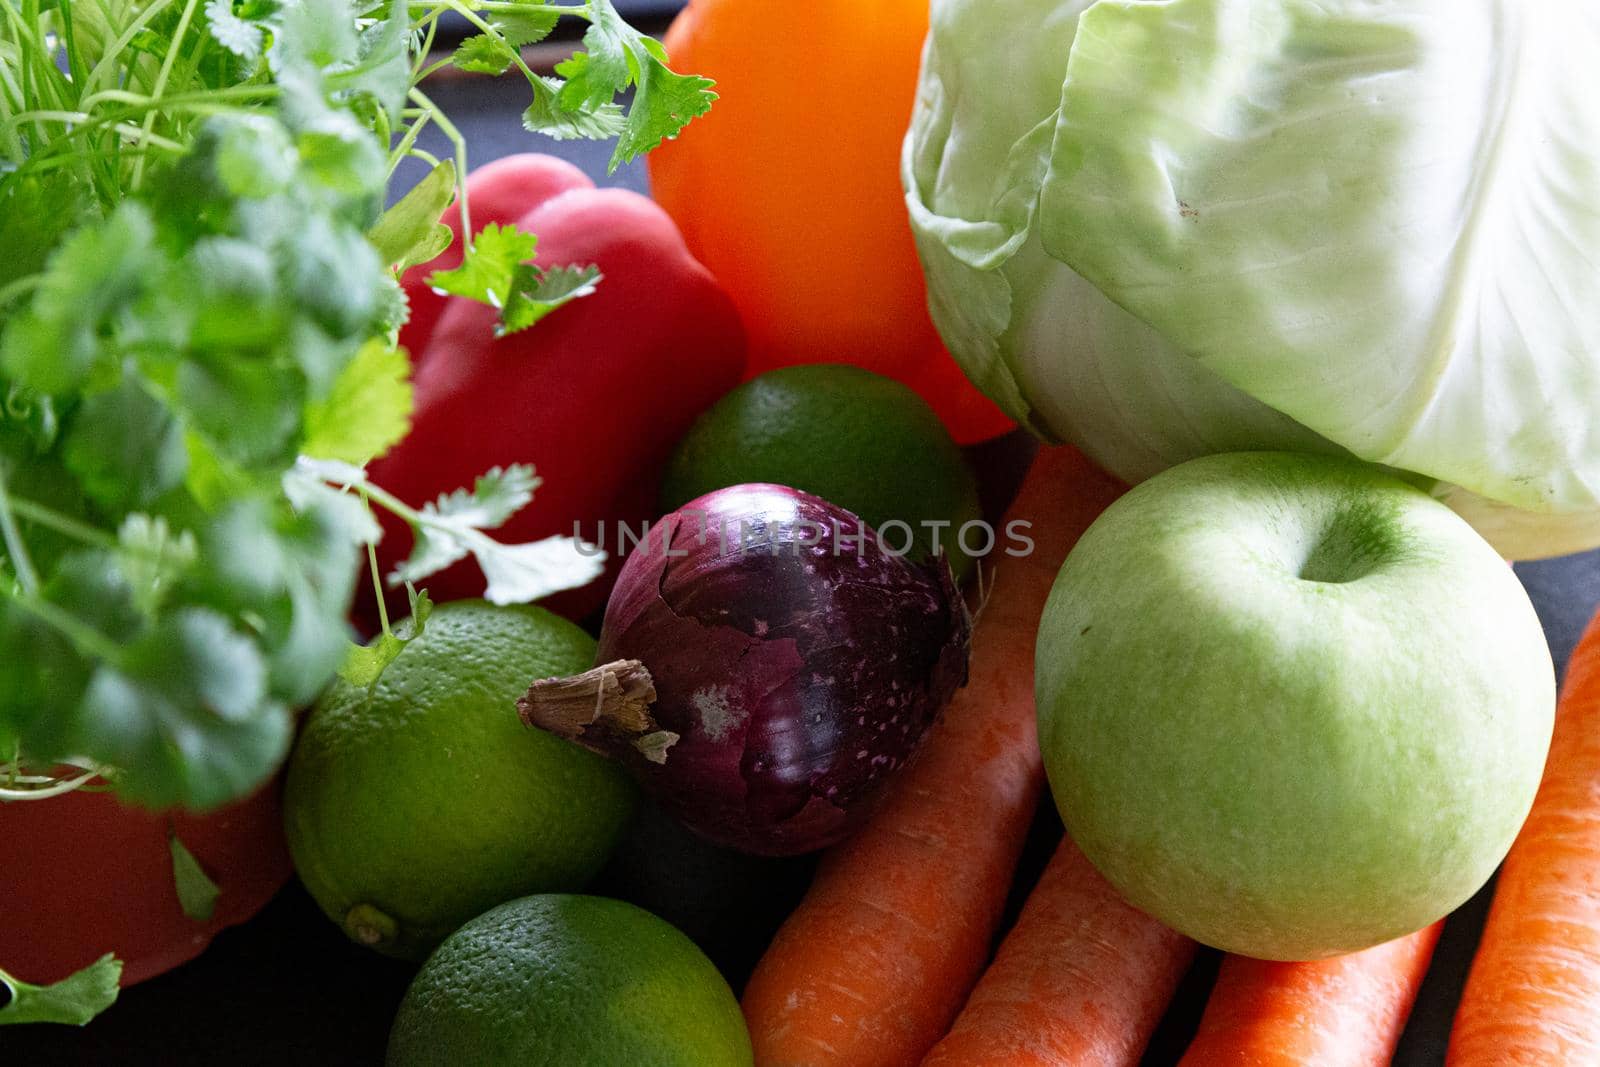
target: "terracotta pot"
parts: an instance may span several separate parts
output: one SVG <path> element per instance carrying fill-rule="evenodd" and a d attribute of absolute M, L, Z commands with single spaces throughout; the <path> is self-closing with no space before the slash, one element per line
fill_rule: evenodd
<path fill-rule="evenodd" d="M 0 804 L 0 967 L 30 983 L 54 982 L 111 951 L 124 962 L 122 985 L 127 986 L 165 972 L 199 955 L 218 931 L 257 915 L 293 872 L 282 832 L 279 784 L 276 780 L 258 794 L 208 814 L 154 813 L 121 805 L 111 794 L 78 792 L 48 799 Z M 184 916 L 176 896 L 168 837 L 173 830 L 221 891 L 212 918 L 201 923 Z"/>

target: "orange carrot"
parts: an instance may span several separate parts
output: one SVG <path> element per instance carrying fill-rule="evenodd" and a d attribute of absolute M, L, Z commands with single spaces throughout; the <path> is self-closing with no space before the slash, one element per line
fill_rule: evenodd
<path fill-rule="evenodd" d="M 1544 777 L 1530 815 L 1503 866 L 1485 929 L 1455 1020 L 1446 1062 L 1454 1067 L 1529 1065 L 1552 1067 L 1600 1064 L 1600 616 L 1595 616 L 1569 661 Z"/>
<path fill-rule="evenodd" d="M 1070 840 L 1065 838 L 1031 894 L 1021 914 L 950 1031 L 923 1063 L 923 1067 L 1130 1067 L 1136 1065 L 1194 955 L 1195 944 L 1124 902 Z"/>
<path fill-rule="evenodd" d="M 1197 1034 L 1179 1067 L 1381 1067 L 1390 1063 L 1432 957 L 1442 926 L 1442 921 L 1410 935 L 1358 953 L 1313 962 L 1283 963 L 1228 956 L 1224 961 Z"/>
<path fill-rule="evenodd" d="M 1043 781 L 1034 717 L 1033 658 L 1038 622 L 1057 571 L 1077 538 L 1122 489 L 1070 448 L 1045 450 L 1038 456 L 1011 511 L 1011 519 L 1031 521 L 1032 554 L 1016 557 L 1002 555 L 994 570 L 994 584 L 975 631 L 968 686 L 958 693 L 872 821 L 826 856 L 811 890 L 778 934 L 750 981 L 743 1000 L 759 1067 L 899 1067 L 916 1064 L 947 1029 L 985 963 Z"/>

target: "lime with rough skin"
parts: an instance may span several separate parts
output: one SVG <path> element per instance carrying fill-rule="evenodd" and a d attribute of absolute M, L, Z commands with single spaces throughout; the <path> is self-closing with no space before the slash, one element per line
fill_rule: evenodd
<path fill-rule="evenodd" d="M 387 1067 L 500 1067 L 750 1067 L 754 1056 L 739 1005 L 721 974 L 689 939 L 670 924 L 631 904 L 600 897 L 553 894 L 528 897 L 501 905 L 466 924 L 443 943 L 417 974 L 398 1011 L 388 1046 Z"/>
<path fill-rule="evenodd" d="M 520 722 L 514 704 L 534 679 L 579 672 L 592 666 L 595 641 L 578 627 L 540 608 L 462 601 L 440 605 L 370 691 L 337 681 L 309 716 L 289 762 L 284 805 L 287 838 L 299 876 L 323 910 L 353 938 L 387 954 L 419 959 L 462 923 L 496 904 L 528 893 L 579 889 L 603 866 L 634 808 L 635 790 L 622 771 L 596 755 Z"/>
<path fill-rule="evenodd" d="M 917 394 L 899 382 L 853 366 L 812 363 L 770 371 L 734 389 L 702 415 L 675 451 L 663 484 L 661 503 L 664 514 L 716 489 L 751 482 L 774 483 L 809 492 L 850 511 L 877 530 L 892 519 L 909 524 L 914 537 L 914 557 L 931 555 L 936 535 L 958 577 L 964 576 L 972 561 L 960 544 L 960 526 L 981 517 L 974 473 L 938 418 Z M 887 544 L 898 551 L 907 536 L 903 529 L 882 531 Z M 967 540 L 976 552 L 983 549 L 983 537 L 973 530 Z M 928 523 L 944 523 L 935 533 Z"/>

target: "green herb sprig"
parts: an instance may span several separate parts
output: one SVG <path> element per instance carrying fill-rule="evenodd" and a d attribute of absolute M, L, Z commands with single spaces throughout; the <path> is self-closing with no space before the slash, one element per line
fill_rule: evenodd
<path fill-rule="evenodd" d="M 418 551 L 396 580 L 415 581 L 469 552 L 484 566 L 497 599 L 533 599 L 587 580 L 597 564 L 568 541 L 504 546 L 487 535 L 534 491 L 530 472 L 493 471 L 475 488 L 414 510 L 365 483 L 358 469 L 408 431 L 411 399 L 407 358 L 394 344 L 406 311 L 397 274 L 436 255 L 449 236 L 437 218 L 453 200 L 471 234 L 465 144 L 420 86 L 440 66 L 523 76 L 531 93 L 524 126 L 557 137 L 616 137 L 613 168 L 673 136 L 715 99 L 706 80 L 671 72 L 659 45 L 628 27 L 607 0 L 565 3 L 524 0 L 11 0 L 0 6 L 0 288 L 0 799 L 49 795 L 102 779 L 139 804 L 211 808 L 255 789 L 285 756 L 293 708 L 311 701 L 348 658 L 346 614 L 362 553 L 378 535 L 368 502 L 396 511 L 419 531 Z M 460 269 L 437 277 L 440 288 L 496 304 L 505 330 L 524 328 L 600 281 L 586 267 L 540 272 L 528 264 L 533 238 L 506 227 L 468 249 Z M 549 33 L 563 16 L 588 22 L 582 48 L 548 75 L 531 70 L 519 50 Z M 383 211 L 390 178 L 408 156 L 433 168 L 411 193 Z M 477 30 L 447 58 L 432 59 L 439 18 L 461 15 Z M 418 135 L 432 124 L 453 144 L 444 162 L 417 148 Z"/>

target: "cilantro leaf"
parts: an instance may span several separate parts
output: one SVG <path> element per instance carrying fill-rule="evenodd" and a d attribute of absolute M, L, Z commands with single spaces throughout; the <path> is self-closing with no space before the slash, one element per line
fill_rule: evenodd
<path fill-rule="evenodd" d="M 118 531 L 118 555 L 120 568 L 130 587 L 134 604 L 146 616 L 155 616 L 174 588 L 197 558 L 197 543 L 191 531 L 183 530 L 173 533 L 165 517 L 136 513 L 128 514 Z"/>
<path fill-rule="evenodd" d="M 366 96 L 382 108 L 391 123 L 399 123 L 407 92 L 412 87 L 408 60 L 409 16 L 405 0 L 391 0 L 385 17 L 361 27 L 358 38 L 358 61 L 350 68 L 333 72 L 329 79 L 331 85 L 341 92 Z"/>
<path fill-rule="evenodd" d="M 544 5 L 543 0 L 535 0 L 524 5 L 522 10 L 498 14 L 491 23 L 512 47 L 521 47 L 537 43 L 545 39 L 557 26 L 561 12 Z"/>
<path fill-rule="evenodd" d="M 125 375 L 113 389 L 87 396 L 74 415 L 64 443 L 66 467 L 78 477 L 86 493 L 95 501 L 114 511 L 148 506 L 182 481 L 188 465 L 182 430 L 172 412 L 131 375 Z"/>
<path fill-rule="evenodd" d="M 453 270 L 436 272 L 427 280 L 436 290 L 473 299 L 501 310 L 500 336 L 526 329 L 567 302 L 593 293 L 602 276 L 597 268 L 571 266 L 545 270 L 530 263 L 537 247 L 537 236 L 521 232 L 515 226 L 490 223 L 478 235 L 460 266 Z"/>
<path fill-rule="evenodd" d="M 243 17 L 236 13 L 232 0 L 208 0 L 204 8 L 204 14 L 208 29 L 215 40 L 235 55 L 250 62 L 258 61 L 263 55 L 267 29 L 259 22 Z"/>
<path fill-rule="evenodd" d="M 365 473 L 361 467 L 340 460 L 319 458 L 302 455 L 298 459 L 296 465 L 286 476 L 286 484 L 303 476 L 319 481 L 336 483 L 346 488 L 363 485 L 365 481 Z"/>
<path fill-rule="evenodd" d="M 709 79 L 676 74 L 663 63 L 664 52 L 658 44 L 628 25 L 609 0 L 591 0 L 589 14 L 591 25 L 583 39 L 584 50 L 554 68 L 563 81 L 556 96 L 556 110 L 566 115 L 585 115 L 602 109 L 619 94 L 631 87 L 636 90 L 634 100 L 616 133 L 620 137 L 607 168 L 611 171 L 678 134 L 689 121 L 707 112 L 716 97 Z"/>
<path fill-rule="evenodd" d="M 11 316 L 0 341 L 0 370 L 20 383 L 46 395 L 79 388 L 96 364 L 108 355 L 102 332 L 113 313 L 132 298 L 151 271 L 155 259 L 153 222 L 143 205 L 127 202 L 101 224 L 83 226 L 63 242 L 49 259 L 46 271 L 29 307 L 21 315 Z"/>
<path fill-rule="evenodd" d="M 371 190 L 381 187 L 387 176 L 387 161 L 371 133 L 350 115 L 343 112 L 331 112 L 319 116 L 300 131 L 296 139 L 296 147 L 301 157 L 303 175 L 330 190 L 345 195 L 370 195 Z"/>
<path fill-rule="evenodd" d="M 418 581 L 447 567 L 472 552 L 471 534 L 483 529 L 497 528 L 531 501 L 538 479 L 530 466 L 514 465 L 509 468 L 494 468 L 477 478 L 472 490 L 460 489 L 442 495 L 434 502 L 425 505 L 413 520 L 414 544 L 410 557 L 395 568 L 390 577 L 391 582 Z"/>
<path fill-rule="evenodd" d="M 261 198 L 285 190 L 294 179 L 296 162 L 292 140 L 283 125 L 264 116 L 229 116 L 213 122 L 202 136 L 202 148 L 213 154 L 215 173 L 227 190 L 240 197 Z"/>
<path fill-rule="evenodd" d="M 522 284 L 516 286 L 502 313 L 501 334 L 508 334 L 530 327 L 551 312 L 576 299 L 593 294 L 602 278 L 598 267 L 591 265 L 586 267 L 569 266 L 543 271 L 528 266 L 529 277 L 518 278 Z"/>
<path fill-rule="evenodd" d="M 525 600 L 590 580 L 600 563 L 570 539 L 506 545 L 490 536 L 532 494 L 532 471 L 493 471 L 477 484 L 417 510 L 365 482 L 358 465 L 405 431 L 409 402 L 404 356 L 392 348 L 407 309 L 396 275 L 435 256 L 450 240 L 440 218 L 461 175 L 442 165 L 386 213 L 387 180 L 426 123 L 454 132 L 414 82 L 434 65 L 421 52 L 447 0 L 214 0 L 153 10 L 141 3 L 67 4 L 41 0 L 8 22 L 11 112 L 32 116 L 0 141 L 0 248 L 0 496 L 27 507 L 0 563 L 0 741 L 19 745 L 36 761 L 72 756 L 107 768 L 124 799 L 155 805 L 213 806 L 255 787 L 282 759 L 291 732 L 286 708 L 311 701 L 345 659 L 358 546 L 379 536 L 368 497 L 412 525 L 417 550 L 401 569 L 416 577 L 469 556 L 486 574 L 492 599 Z M 517 50 L 542 39 L 569 13 L 589 20 L 584 49 L 554 76 L 532 75 L 525 126 L 559 137 L 618 137 L 613 165 L 673 133 L 710 101 L 709 83 L 666 72 L 662 47 L 625 24 L 608 0 L 513 0 L 492 6 L 454 60 L 468 70 L 522 69 Z M 439 289 L 496 305 L 502 333 L 524 328 L 595 287 L 599 273 L 582 265 L 540 268 L 532 235 L 490 227 L 457 269 L 434 276 Z M 408 632 L 403 623 L 363 669 L 374 678 Z"/>
<path fill-rule="evenodd" d="M 412 520 L 415 542 L 411 556 L 394 570 L 390 581 L 417 581 L 471 554 L 487 579 L 484 597 L 494 604 L 526 603 L 562 590 L 587 584 L 602 572 L 606 553 L 566 537 L 553 537 L 532 543 L 508 544 L 491 539 L 484 531 L 497 528 L 529 502 L 538 483 L 531 467 L 516 465 L 509 468 L 494 468 L 477 479 L 472 491 L 457 490 L 424 507 Z"/>
<path fill-rule="evenodd" d="M 314 460 L 307 456 L 302 456 L 297 466 L 286 473 L 283 480 L 285 494 L 293 507 L 300 513 L 320 512 L 345 531 L 352 543 L 363 545 L 377 542 L 381 536 L 381 530 L 368 505 L 352 493 L 336 489 L 326 484 L 325 475 L 311 474 L 313 466 L 328 465 L 359 472 L 359 468 L 350 467 L 337 461 Z"/>
<path fill-rule="evenodd" d="M 354 9 L 349 0 L 297 0 L 284 7 L 272 57 L 274 68 L 279 71 L 297 64 L 320 68 L 356 62 L 360 47 Z"/>
<path fill-rule="evenodd" d="M 109 953 L 92 964 L 52 985 L 42 986 L 25 983 L 0 969 L 0 983 L 9 989 L 12 1001 L 0 1010 L 0 1024 L 49 1023 L 83 1026 L 112 1005 L 118 997 L 122 963 Z"/>
<path fill-rule="evenodd" d="M 0 247 L 8 251 L 0 264 L 0 286 L 43 270 L 52 252 L 59 248 L 61 242 L 91 211 L 84 183 L 69 171 L 54 171 L 32 175 L 23 169 L 0 175 Z M 0 313 L 9 309 L 0 304 Z"/>
<path fill-rule="evenodd" d="M 381 633 L 366 646 L 352 645 L 339 672 L 339 677 L 355 687 L 372 689 L 384 671 L 401 653 L 410 642 L 423 633 L 432 610 L 432 603 L 425 591 L 420 593 L 408 585 L 407 590 L 411 606 L 411 616 L 394 627 L 393 631 Z"/>
<path fill-rule="evenodd" d="M 577 53 L 555 66 L 555 73 L 566 80 L 559 94 L 562 105 L 570 110 L 592 109 L 612 100 L 637 80 L 637 61 L 630 48 L 629 36 L 635 33 L 608 4 L 600 4 L 591 9 L 591 25 L 582 39 L 586 51 Z"/>
<path fill-rule="evenodd" d="M 483 529 L 498 528 L 530 502 L 541 481 L 531 465 L 514 464 L 506 468 L 495 467 L 477 477 L 472 490 L 458 489 L 442 495 L 432 504 L 425 506 L 423 513 L 461 525 Z"/>
<path fill-rule="evenodd" d="M 220 511 L 233 498 L 246 495 L 251 491 L 252 477 L 238 465 L 222 456 L 203 435 L 188 429 L 183 438 L 188 467 L 184 480 L 184 488 L 200 508 L 206 511 Z"/>
<path fill-rule="evenodd" d="M 290 313 L 280 291 L 276 267 L 269 252 L 250 242 L 232 237 L 215 236 L 198 239 L 180 262 L 181 305 L 186 347 L 207 348 L 261 348 L 271 346 L 283 333 Z"/>
<path fill-rule="evenodd" d="M 295 707 L 309 702 L 331 680 L 350 637 L 345 617 L 357 577 L 356 552 L 362 537 L 377 537 L 376 522 L 359 500 L 320 485 L 315 492 L 291 495 L 295 510 L 287 517 L 258 501 L 237 504 L 202 533 L 203 559 L 211 565 L 208 573 L 190 583 L 204 589 L 207 601 L 238 614 L 252 613 L 267 667 L 272 696 Z"/>
<path fill-rule="evenodd" d="M 515 226 L 490 223 L 477 234 L 460 266 L 451 270 L 434 272 L 428 279 L 428 285 L 441 292 L 461 296 L 499 308 L 504 307 L 514 288 L 518 266 L 534 256 L 537 246 L 537 236 L 524 233 Z"/>
<path fill-rule="evenodd" d="M 165 618 L 129 647 L 120 664 L 102 664 L 93 674 L 80 706 L 73 749 L 122 769 L 117 785 L 124 796 L 154 808 L 182 804 L 200 808 L 216 806 L 242 794 L 260 782 L 286 756 L 292 727 L 286 707 L 267 699 L 267 667 L 257 646 L 219 614 L 203 608 L 183 608 Z"/>
<path fill-rule="evenodd" d="M 385 274 L 376 292 L 375 311 L 373 327 L 379 336 L 397 340 L 399 331 L 409 318 L 410 306 L 408 297 L 398 281 L 392 274 Z"/>
<path fill-rule="evenodd" d="M 560 95 L 561 82 L 538 75 L 532 85 L 534 89 L 533 100 L 522 115 L 523 127 L 530 132 L 543 134 L 557 140 L 588 139 L 604 139 L 619 136 L 625 128 L 626 120 L 620 105 L 611 101 L 594 108 L 573 110 L 563 105 Z"/>
<path fill-rule="evenodd" d="M 177 389 L 184 397 L 188 421 L 226 458 L 243 465 L 290 461 L 307 389 L 304 375 L 299 368 L 272 360 L 234 358 L 205 361 L 187 360 L 177 369 Z M 180 438 L 174 447 L 182 453 Z"/>
<path fill-rule="evenodd" d="M 377 341 L 368 341 L 346 367 L 325 398 L 308 403 L 304 420 L 306 435 L 299 450 L 304 455 L 362 465 L 387 451 L 409 431 L 413 397 L 410 379 L 410 363 L 405 350 Z"/>
<path fill-rule="evenodd" d="M 404 647 L 404 643 L 395 633 L 381 633 L 366 645 L 351 645 L 338 671 L 338 677 L 356 687 L 369 689 L 374 686 L 387 666 L 397 658 Z"/>
<path fill-rule="evenodd" d="M 539 480 L 530 466 L 514 465 L 508 468 L 494 468 L 477 478 L 472 490 L 460 489 L 442 495 L 435 501 L 424 506 L 413 521 L 414 540 L 413 551 L 407 560 L 398 565 L 390 576 L 392 583 L 418 581 L 449 566 L 473 552 L 475 543 L 472 535 L 481 530 L 497 528 L 530 502 Z"/>
<path fill-rule="evenodd" d="M 186 917 L 197 922 L 208 922 L 214 913 L 221 890 L 215 881 L 208 876 L 194 856 L 177 835 L 175 828 L 169 827 L 168 838 L 174 885 L 181 909 Z"/>
<path fill-rule="evenodd" d="M 652 150 L 666 140 L 675 138 L 684 126 L 693 119 L 707 113 L 716 97 L 711 80 L 697 76 L 676 74 L 648 51 L 641 59 L 635 100 L 609 165 L 610 170 Z"/>
<path fill-rule="evenodd" d="M 351 359 L 360 343 L 373 335 L 375 325 L 381 314 L 380 293 L 388 275 L 378 254 L 361 229 L 324 217 L 303 220 L 291 244 L 287 239 L 279 249 L 279 265 L 302 322 L 315 326 L 341 344 L 342 359 Z"/>
<path fill-rule="evenodd" d="M 514 62 L 515 54 L 512 46 L 502 38 L 485 34 L 477 34 L 464 39 L 453 54 L 452 64 L 460 70 L 475 73 L 497 75 L 504 73 Z"/>
<path fill-rule="evenodd" d="M 387 577 L 390 584 L 420 581 L 458 562 L 469 554 L 470 548 L 457 531 L 436 528 L 425 524 L 413 525 L 413 549 L 407 559 L 395 567 Z"/>
<path fill-rule="evenodd" d="M 439 221 L 441 215 L 455 198 L 456 176 L 454 162 L 443 161 L 382 215 L 367 235 L 383 262 L 399 273 L 432 259 L 447 248 L 454 238 L 451 229 Z"/>
<path fill-rule="evenodd" d="M 585 585 L 604 571 L 605 553 L 566 536 L 556 536 L 530 543 L 506 545 L 485 537 L 472 540 L 472 552 L 486 579 L 485 600 L 500 605 L 530 602 L 559 591 Z"/>

